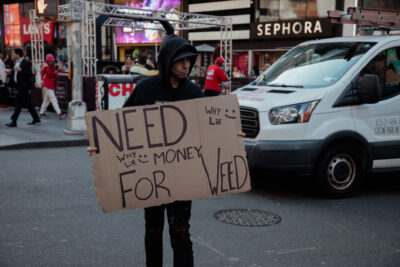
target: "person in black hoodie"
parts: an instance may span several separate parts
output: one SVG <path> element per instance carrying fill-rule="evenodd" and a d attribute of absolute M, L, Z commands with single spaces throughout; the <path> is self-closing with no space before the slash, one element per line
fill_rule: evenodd
<path fill-rule="evenodd" d="M 191 99 L 203 97 L 202 91 L 200 87 L 193 83 L 187 78 L 194 65 L 197 55 L 197 50 L 185 40 L 174 35 L 168 35 L 163 41 L 158 58 L 159 70 L 159 75 L 147 77 L 139 81 L 130 97 L 125 102 L 124 107 L 143 105 Z M 145 240 L 146 262 L 146 267 L 161 267 L 163 262 L 163 241 L 164 215 L 166 209 L 169 226 L 169 230 L 173 255 L 174 267 L 189 267 L 193 266 L 193 258 L 192 243 L 190 239 L 189 227 L 190 227 L 189 221 L 191 214 L 191 201 L 174 201 L 176 202 L 148 208 L 145 208 Z M 87 152 L 92 153 L 98 149 L 94 147 L 88 147 Z M 238 136 L 244 136 L 244 133 L 238 133 Z"/>
<path fill-rule="evenodd" d="M 153 104 L 158 103 L 198 98 L 203 96 L 201 88 L 193 83 L 187 78 L 194 64 L 197 57 L 197 50 L 185 40 L 174 35 L 169 35 L 163 41 L 158 58 L 159 68 L 159 74 L 139 81 L 133 93 L 128 99 L 123 107 Z M 145 216 L 146 226 L 145 239 L 146 261 L 147 266 L 162 266 L 162 237 L 164 222 L 164 218 L 165 208 L 167 211 L 170 237 L 174 255 L 174 267 L 188 267 L 193 266 L 193 254 L 189 231 L 189 221 L 191 213 L 191 201 L 175 201 L 175 202 L 145 209 Z"/>
<path fill-rule="evenodd" d="M 187 78 L 194 65 L 197 55 L 197 50 L 185 40 L 175 35 L 168 35 L 163 41 L 158 58 L 159 70 L 159 75 L 147 77 L 139 81 L 133 92 L 124 105 L 126 107 L 192 99 L 202 97 L 203 95 L 201 88 L 193 83 Z M 146 265 L 149 267 L 162 267 L 163 258 L 163 241 L 162 241 L 164 222 L 164 215 L 166 209 L 167 211 L 170 237 L 174 255 L 174 267 L 188 267 L 193 266 L 193 254 L 189 231 L 189 221 L 191 214 L 191 201 L 175 201 L 175 202 L 154 207 L 145 208 L 145 237 Z M 90 153 L 97 150 L 93 146 L 86 149 Z"/>

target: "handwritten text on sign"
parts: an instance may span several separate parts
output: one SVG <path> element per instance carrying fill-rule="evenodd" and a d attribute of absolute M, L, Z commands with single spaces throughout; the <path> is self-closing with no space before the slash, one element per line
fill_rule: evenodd
<path fill-rule="evenodd" d="M 232 193 L 244 192 L 250 190 L 250 180 L 243 141 L 237 135 L 241 130 L 238 102 L 236 96 L 229 96 L 213 97 L 140 107 L 135 107 L 105 111 L 90 112 L 86 115 L 90 144 L 98 148 L 97 152 L 93 156 L 93 165 L 98 202 L 106 212 L 154 206 L 178 200 L 189 200 Z"/>

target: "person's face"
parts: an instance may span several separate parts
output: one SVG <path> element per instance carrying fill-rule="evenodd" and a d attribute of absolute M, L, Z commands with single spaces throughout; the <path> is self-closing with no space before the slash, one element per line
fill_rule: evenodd
<path fill-rule="evenodd" d="M 132 64 L 132 60 L 129 56 L 127 59 L 126 57 L 126 63 L 127 65 L 131 65 Z"/>
<path fill-rule="evenodd" d="M 16 60 L 18 57 L 18 53 L 17 55 L 13 49 L 11 56 L 13 60 Z"/>
<path fill-rule="evenodd" d="M 190 67 L 190 62 L 189 58 L 184 58 L 182 59 L 177 61 L 172 64 L 171 71 L 172 75 L 179 79 L 185 78 L 188 76 Z"/>

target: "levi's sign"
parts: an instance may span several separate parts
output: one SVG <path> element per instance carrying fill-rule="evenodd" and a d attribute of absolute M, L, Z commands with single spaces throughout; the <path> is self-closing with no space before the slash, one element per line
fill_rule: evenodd
<path fill-rule="evenodd" d="M 281 38 L 313 37 L 326 37 L 332 35 L 332 24 L 326 19 L 307 19 L 303 20 L 295 20 L 279 21 L 269 22 L 251 23 L 251 38 L 259 38 L 263 39 L 274 38 L 276 39 Z"/>
<path fill-rule="evenodd" d="M 109 212 L 154 206 L 179 200 L 190 200 L 246 191 L 250 190 L 250 179 L 243 140 L 236 134 L 241 131 L 240 112 L 236 96 L 229 95 L 176 102 L 170 102 L 158 105 L 140 106 L 113 110 L 88 112 L 86 118 L 90 145 L 99 148 L 92 156 L 96 190 L 98 201 L 104 212 Z"/>

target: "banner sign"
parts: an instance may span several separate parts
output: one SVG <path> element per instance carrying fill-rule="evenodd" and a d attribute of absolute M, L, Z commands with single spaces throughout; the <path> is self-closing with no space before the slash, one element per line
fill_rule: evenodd
<path fill-rule="evenodd" d="M 38 31 L 37 27 L 40 26 L 33 27 L 31 26 L 29 17 L 22 17 L 21 20 L 22 28 L 21 32 L 23 44 L 25 44 L 30 41 L 31 41 L 31 32 L 35 30 Z M 51 21 L 47 21 L 43 22 L 43 40 L 48 42 L 49 44 L 53 44 L 54 38 L 54 29 L 55 23 Z"/>
<path fill-rule="evenodd" d="M 332 35 L 332 25 L 328 19 L 304 19 L 300 20 L 286 20 L 266 22 L 252 23 L 251 26 L 251 33 L 250 37 L 257 39 L 270 39 L 310 37 L 311 38 L 324 37 L 328 37 Z"/>
<path fill-rule="evenodd" d="M 96 110 L 105 109 L 114 109 L 122 107 L 123 105 L 132 93 L 135 87 L 136 83 L 110 83 L 102 81 L 96 81 L 96 97 L 95 95 L 96 103 Z M 105 94 L 107 95 L 105 98 Z"/>
<path fill-rule="evenodd" d="M 240 111 L 236 95 L 228 95 L 152 105 L 86 113 L 86 121 L 90 146 L 99 148 L 92 156 L 96 190 L 98 202 L 104 212 L 110 212 L 155 206 L 179 200 L 191 200 L 247 191 L 251 189 L 244 142 L 237 134 L 241 130 Z"/>

